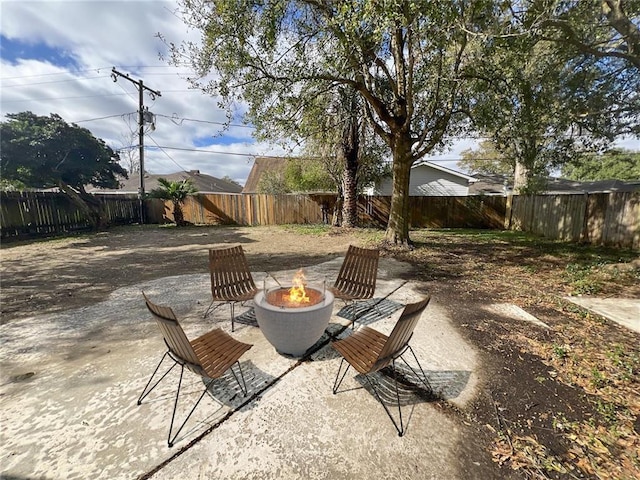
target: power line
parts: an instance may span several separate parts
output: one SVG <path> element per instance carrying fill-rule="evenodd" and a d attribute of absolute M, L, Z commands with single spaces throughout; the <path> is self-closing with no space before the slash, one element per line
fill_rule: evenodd
<path fill-rule="evenodd" d="M 217 154 L 231 155 L 236 156 L 255 157 L 257 156 L 271 158 L 281 158 L 281 156 L 272 156 L 249 153 L 226 152 L 222 151 L 209 150 L 193 148 L 174 147 L 166 146 L 162 146 L 158 145 L 158 148 L 181 151 L 194 152 L 210 153 Z"/>
<path fill-rule="evenodd" d="M 100 120 L 117 117 L 122 117 L 136 113 L 137 112 L 131 112 L 123 114 L 118 114 L 100 117 L 72 122 L 69 123 L 75 123 L 75 124 L 88 122 Z"/>
<path fill-rule="evenodd" d="M 149 138 L 169 159 L 183 171 L 187 171 L 187 169 L 182 166 L 172 157 L 159 145 L 151 135 L 148 135 Z"/>
<path fill-rule="evenodd" d="M 60 75 L 67 75 L 70 73 L 78 73 L 95 72 L 99 74 L 101 69 L 102 70 L 108 69 L 112 67 L 98 67 L 100 68 L 95 68 L 83 70 L 72 71 L 54 72 L 39 74 L 24 75 L 20 76 L 8 77 L 0 77 L 0 80 L 7 80 L 28 78 L 43 77 L 47 76 Z"/>
<path fill-rule="evenodd" d="M 40 82 L 30 83 L 23 83 L 12 85 L 5 85 L 1 88 L 25 87 L 29 87 L 30 86 L 48 84 L 73 82 L 83 80 L 91 80 L 104 78 L 108 78 L 110 75 L 102 75 L 104 76 L 86 77 L 81 77 L 63 80 L 56 80 Z"/>
<path fill-rule="evenodd" d="M 0 77 L 0 81 L 5 80 L 32 78 L 59 75 L 67 75 L 70 73 L 78 74 L 80 73 L 95 72 L 99 74 L 101 70 L 110 70 L 113 66 L 106 66 L 102 67 L 99 67 L 81 70 L 57 72 L 16 76 L 10 77 Z M 138 66 L 118 66 L 118 68 L 136 70 L 150 68 L 177 68 L 171 65 L 140 65 Z M 175 74 L 193 74 L 193 72 L 177 72 Z M 149 74 L 153 76 L 157 74 Z"/>
<path fill-rule="evenodd" d="M 170 119 L 174 123 L 180 126 L 183 121 L 187 121 L 200 123 L 213 124 L 217 125 L 238 127 L 245 128 L 255 128 L 254 126 L 241 124 L 229 124 L 222 122 L 204 120 L 179 117 L 176 115 L 171 116 L 160 114 L 156 114 L 157 117 L 161 117 Z M 180 120 L 180 123 L 176 123 L 175 120 Z"/>
<path fill-rule="evenodd" d="M 166 92 L 177 93 L 203 93 L 201 90 L 197 89 L 189 88 L 191 89 L 177 89 L 163 90 L 166 94 Z"/>
<path fill-rule="evenodd" d="M 130 95 L 127 93 L 118 93 L 114 94 L 110 94 L 90 95 L 79 96 L 57 97 L 39 98 L 35 99 L 31 98 L 30 99 L 14 100 L 3 101 L 4 104 L 13 103 L 30 102 L 56 100 L 78 99 L 87 98 L 92 98 L 114 96 L 119 96 Z"/>

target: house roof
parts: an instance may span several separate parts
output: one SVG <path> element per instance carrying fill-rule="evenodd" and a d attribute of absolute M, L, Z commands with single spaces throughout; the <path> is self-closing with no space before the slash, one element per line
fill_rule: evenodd
<path fill-rule="evenodd" d="M 167 174 L 152 174 L 146 173 L 144 177 L 145 191 L 149 192 L 154 189 L 159 187 L 158 178 L 164 178 L 169 181 L 178 181 L 191 180 L 198 192 L 203 193 L 242 193 L 242 187 L 236 184 L 206 174 L 202 174 L 199 170 L 191 170 Z M 116 190 L 112 189 L 102 189 L 91 186 L 85 190 L 90 193 L 138 193 L 140 182 L 140 177 L 138 173 L 130 174 L 129 179 L 121 179 L 122 188 Z"/>
<path fill-rule="evenodd" d="M 288 159 L 283 157 L 256 157 L 254 163 L 243 188 L 241 193 L 258 193 L 258 186 L 262 176 L 266 171 L 273 172 L 283 171 L 285 170 Z"/>
<path fill-rule="evenodd" d="M 607 180 L 584 182 L 552 177 L 548 179 L 547 186 L 544 193 L 549 194 L 569 194 L 592 193 L 627 192 L 640 191 L 640 180 L 631 181 L 611 180 Z M 501 175 L 493 175 L 475 174 L 477 181 L 469 187 L 469 195 L 477 195 L 484 194 L 490 195 L 500 194 L 502 195 L 513 190 L 513 181 Z"/>
<path fill-rule="evenodd" d="M 586 182 L 582 182 L 558 178 L 550 178 L 547 188 L 548 193 L 597 193 L 620 192 L 631 192 L 640 190 L 640 180 L 634 181 L 624 181 L 615 179 Z"/>
<path fill-rule="evenodd" d="M 469 188 L 469 195 L 503 195 L 512 190 L 512 181 L 501 175 L 493 175 L 475 174 L 474 176 L 476 180 Z"/>
<path fill-rule="evenodd" d="M 420 160 L 411 167 L 414 168 L 424 166 L 438 170 L 445 173 L 462 178 L 470 183 L 476 182 L 476 178 L 474 176 L 470 176 L 452 169 L 450 169 L 427 160 Z"/>

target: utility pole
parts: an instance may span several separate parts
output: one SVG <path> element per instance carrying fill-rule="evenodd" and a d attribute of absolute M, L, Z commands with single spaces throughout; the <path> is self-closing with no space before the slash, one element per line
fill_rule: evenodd
<path fill-rule="evenodd" d="M 127 74 L 122 73 L 118 71 L 113 66 L 111 77 L 115 83 L 117 80 L 118 76 L 122 77 L 131 82 L 137 87 L 139 94 L 138 127 L 139 125 L 139 156 L 140 178 L 140 182 L 138 195 L 139 199 L 139 209 L 140 223 L 145 224 L 144 211 L 144 198 L 145 194 L 144 175 L 144 98 L 143 94 L 145 90 L 149 92 L 151 99 L 155 100 L 156 96 L 160 97 L 161 93 L 146 86 L 144 84 L 142 80 L 134 80 Z"/>

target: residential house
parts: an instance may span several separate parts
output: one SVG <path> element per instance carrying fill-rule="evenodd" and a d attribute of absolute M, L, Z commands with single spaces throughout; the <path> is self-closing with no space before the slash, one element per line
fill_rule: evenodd
<path fill-rule="evenodd" d="M 145 173 L 144 180 L 146 194 L 159 187 L 158 178 L 164 178 L 169 181 L 179 181 L 190 180 L 199 193 L 242 193 L 242 187 L 232 182 L 224 180 L 202 173 L 198 170 L 192 170 L 166 174 L 153 174 Z M 140 186 L 140 178 L 139 173 L 130 174 L 128 179 L 121 179 L 122 188 L 116 190 L 112 189 L 101 189 L 89 185 L 86 190 L 90 193 L 102 193 L 137 194 Z"/>
<path fill-rule="evenodd" d="M 547 184 L 543 194 L 553 195 L 566 194 L 587 194 L 617 192 L 627 192 L 640 191 L 640 180 L 630 181 L 614 180 L 616 179 L 584 182 L 551 177 L 547 179 Z M 511 180 L 502 175 L 495 175 L 475 174 L 476 182 L 469 188 L 469 195 L 504 195 L 511 194 L 513 189 L 513 184 Z"/>
<path fill-rule="evenodd" d="M 256 157 L 254 163 L 243 188 L 242 193 L 254 194 L 258 193 L 258 187 L 260 180 L 265 172 L 280 172 L 284 173 L 288 159 L 281 157 Z"/>
<path fill-rule="evenodd" d="M 468 196 L 470 188 L 477 179 L 473 177 L 447 168 L 432 162 L 423 160 L 415 163 L 412 167 L 410 173 L 409 196 Z M 377 185 L 371 189 L 369 193 L 373 195 L 390 196 L 392 193 L 392 178 L 389 177 L 384 179 Z"/>

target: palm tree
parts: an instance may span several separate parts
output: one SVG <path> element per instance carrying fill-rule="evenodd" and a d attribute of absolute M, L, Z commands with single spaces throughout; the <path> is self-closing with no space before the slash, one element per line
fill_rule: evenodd
<path fill-rule="evenodd" d="M 184 200 L 190 195 L 197 193 L 197 190 L 191 181 L 188 179 L 181 181 L 170 181 L 164 178 L 159 178 L 158 182 L 161 186 L 149 192 L 151 197 L 160 198 L 173 201 L 174 219 L 176 226 L 182 226 L 186 225 L 181 205 Z"/>

